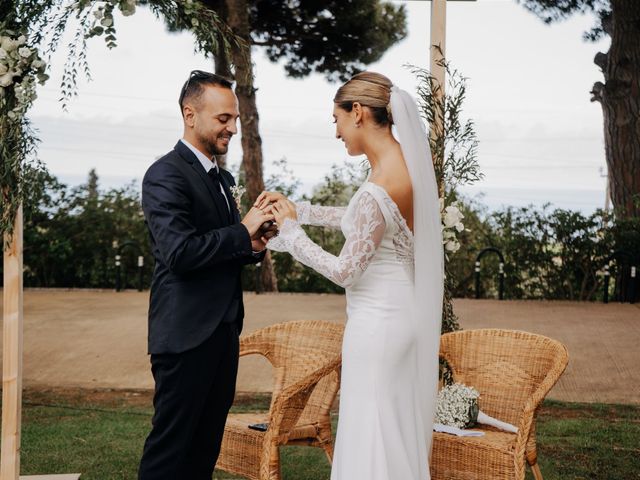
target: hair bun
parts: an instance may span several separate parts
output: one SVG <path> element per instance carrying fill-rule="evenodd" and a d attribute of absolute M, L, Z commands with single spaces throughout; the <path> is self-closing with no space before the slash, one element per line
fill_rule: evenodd
<path fill-rule="evenodd" d="M 378 124 L 382 125 L 393 124 L 390 105 L 391 89 L 393 85 L 389 78 L 379 73 L 365 71 L 354 76 L 339 88 L 333 101 L 350 112 L 354 102 L 358 102 L 363 106 L 369 107 L 373 111 L 374 121 Z"/>

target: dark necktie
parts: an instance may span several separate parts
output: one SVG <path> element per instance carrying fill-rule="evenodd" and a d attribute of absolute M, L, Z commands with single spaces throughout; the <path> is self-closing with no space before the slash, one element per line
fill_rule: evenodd
<path fill-rule="evenodd" d="M 232 217 L 228 205 L 225 195 L 222 192 L 221 175 L 217 167 L 214 166 L 207 172 L 209 177 L 212 179 L 214 187 L 214 191 L 218 202 L 221 204 L 227 213 L 227 217 L 230 222 L 233 223 Z"/>

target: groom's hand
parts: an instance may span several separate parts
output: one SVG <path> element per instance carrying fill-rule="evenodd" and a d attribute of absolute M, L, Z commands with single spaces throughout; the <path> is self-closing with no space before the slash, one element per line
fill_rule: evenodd
<path fill-rule="evenodd" d="M 267 212 L 254 207 L 247 212 L 247 213 L 241 222 L 247 229 L 252 240 L 261 240 L 262 236 L 260 230 L 261 226 L 266 222 L 273 221 L 275 216 L 271 212 Z"/>
<path fill-rule="evenodd" d="M 256 238 L 252 238 L 252 248 L 254 252 L 259 252 L 263 251 L 266 247 L 269 240 L 274 237 L 278 235 L 278 228 L 274 221 L 268 221 L 262 224 L 262 225 L 256 234 Z"/>
<path fill-rule="evenodd" d="M 260 229 L 260 233 L 261 237 L 264 237 L 267 241 L 272 238 L 278 235 L 278 225 L 274 222 L 270 221 L 263 224 Z"/>

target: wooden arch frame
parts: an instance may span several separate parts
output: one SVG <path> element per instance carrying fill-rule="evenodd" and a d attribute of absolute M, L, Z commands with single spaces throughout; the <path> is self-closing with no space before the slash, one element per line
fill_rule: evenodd
<path fill-rule="evenodd" d="M 3 259 L 4 263 L 3 303 L 3 343 L 2 422 L 0 458 L 0 480 L 19 480 L 21 429 L 23 350 L 23 211 L 21 206 L 17 211 L 14 223 L 14 231 L 11 238 L 4 237 Z M 430 71 L 441 87 L 438 96 L 444 96 L 445 69 L 442 63 L 445 54 L 446 24 L 446 0 L 431 0 Z M 24 477 L 33 480 L 42 480 L 46 478 L 62 480 L 79 479 L 79 474 L 62 476 L 58 475 L 42 477 L 38 476 Z M 442 131 L 443 126 L 437 122 L 430 126 L 430 135 L 433 136 Z M 442 162 L 442 158 L 433 161 Z M 476 1 L 474 0 L 457 0 L 461 1 Z"/>

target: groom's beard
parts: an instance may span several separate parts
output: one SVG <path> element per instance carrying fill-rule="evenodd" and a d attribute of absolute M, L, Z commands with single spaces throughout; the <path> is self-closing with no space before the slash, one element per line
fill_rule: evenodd
<path fill-rule="evenodd" d="M 199 140 L 203 146 L 207 150 L 207 154 L 212 157 L 216 155 L 225 155 L 228 151 L 228 146 L 233 135 L 224 134 L 220 134 L 214 140 L 208 137 L 200 136 Z M 229 141 L 224 142 L 225 138 Z"/>

